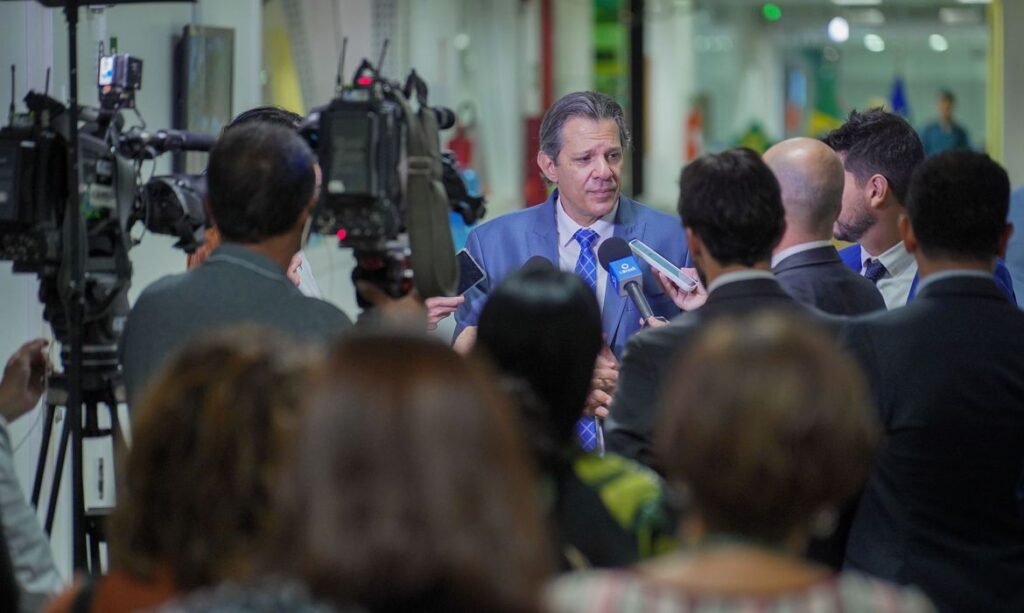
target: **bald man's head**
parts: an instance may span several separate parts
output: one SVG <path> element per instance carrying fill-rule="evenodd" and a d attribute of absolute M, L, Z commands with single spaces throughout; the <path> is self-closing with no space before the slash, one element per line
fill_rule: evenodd
<path fill-rule="evenodd" d="M 833 225 L 840 211 L 844 182 L 844 169 L 841 161 L 830 147 L 813 138 L 793 138 L 781 142 L 770 148 L 764 155 L 764 159 L 775 175 L 780 185 L 786 215 L 787 233 L 798 233 L 807 240 L 826 240 L 832 237 Z"/>

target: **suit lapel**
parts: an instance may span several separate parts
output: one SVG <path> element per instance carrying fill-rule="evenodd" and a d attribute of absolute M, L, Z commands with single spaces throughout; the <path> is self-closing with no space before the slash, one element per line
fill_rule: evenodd
<path fill-rule="evenodd" d="M 610 278 L 606 279 L 605 297 L 602 312 L 602 328 L 608 332 L 607 344 L 614 347 L 622 326 L 622 318 L 628 298 L 620 295 L 613 289 Z M 636 203 L 624 196 L 620 196 L 615 222 L 613 235 L 628 242 L 633 239 L 643 237 L 644 224 L 637 219 Z"/>
<path fill-rule="evenodd" d="M 526 233 L 526 239 L 528 247 L 526 253 L 532 255 L 540 255 L 548 259 L 556 269 L 559 268 L 559 251 L 557 225 L 555 214 L 555 209 L 558 193 L 556 188 L 549 196 L 548 200 L 536 207 L 536 213 L 531 227 Z"/>

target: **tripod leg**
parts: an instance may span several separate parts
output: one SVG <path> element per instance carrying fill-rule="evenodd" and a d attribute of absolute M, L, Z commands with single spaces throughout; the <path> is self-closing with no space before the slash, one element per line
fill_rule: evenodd
<path fill-rule="evenodd" d="M 48 535 L 52 533 L 52 528 L 55 515 L 61 481 L 71 427 L 71 420 L 77 416 L 77 412 L 70 411 L 70 407 L 66 407 L 66 409 L 63 421 L 53 478 L 51 485 L 51 494 L 48 501 L 46 518 L 45 519 L 45 530 Z"/>
<path fill-rule="evenodd" d="M 47 404 L 45 408 L 45 422 L 34 481 L 31 500 L 33 507 L 38 508 L 45 468 L 53 426 L 54 411 L 55 407 L 53 405 Z"/>

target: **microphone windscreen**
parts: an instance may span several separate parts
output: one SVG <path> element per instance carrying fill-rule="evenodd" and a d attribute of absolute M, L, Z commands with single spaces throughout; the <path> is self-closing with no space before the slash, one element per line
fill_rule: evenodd
<path fill-rule="evenodd" d="M 554 266 L 551 261 L 543 256 L 538 255 L 534 255 L 525 262 L 521 268 L 521 270 L 526 271 L 554 270 Z"/>
<path fill-rule="evenodd" d="M 611 237 L 603 242 L 598 250 L 598 258 L 602 266 L 607 270 L 612 262 L 628 257 L 632 257 L 632 252 L 628 244 L 624 239 L 617 237 Z"/>

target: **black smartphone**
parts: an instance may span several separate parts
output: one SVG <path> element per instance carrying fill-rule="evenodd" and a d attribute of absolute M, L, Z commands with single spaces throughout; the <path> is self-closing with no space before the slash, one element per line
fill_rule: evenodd
<path fill-rule="evenodd" d="M 457 292 L 460 296 L 486 279 L 486 274 L 465 248 L 458 252 L 456 257 L 459 269 L 458 284 L 458 288 Z"/>

